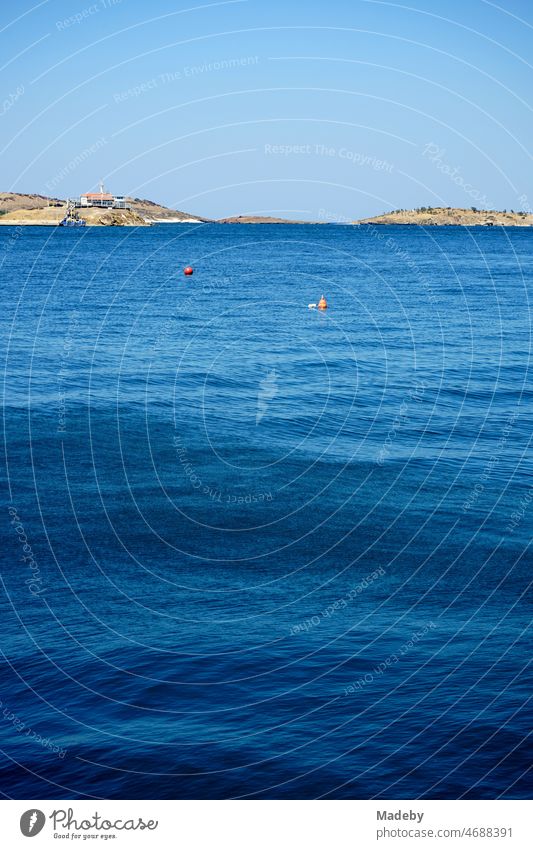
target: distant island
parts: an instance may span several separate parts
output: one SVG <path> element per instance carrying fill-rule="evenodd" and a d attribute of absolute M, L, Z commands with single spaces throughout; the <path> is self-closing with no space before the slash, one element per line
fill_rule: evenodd
<path fill-rule="evenodd" d="M 69 212 L 89 226 L 148 226 L 160 223 L 274 224 L 318 224 L 339 223 L 324 220 L 312 222 L 249 214 L 214 219 L 169 208 L 149 200 L 131 197 L 117 197 L 102 191 L 82 195 L 76 202 L 35 194 L 0 192 L 0 225 L 21 226 L 25 225 L 58 226 Z M 477 226 L 498 226 L 533 227 L 533 215 L 525 212 L 485 210 L 447 207 L 420 207 L 412 210 L 399 209 L 373 217 L 344 222 L 354 225 Z"/>
<path fill-rule="evenodd" d="M 422 207 L 410 210 L 401 209 L 370 218 L 360 219 L 351 223 L 359 225 L 407 225 L 430 226 L 533 226 L 533 215 L 525 212 L 481 210 L 475 208 L 429 207 Z"/>
<path fill-rule="evenodd" d="M 221 219 L 217 219 L 215 223 L 228 224 L 299 224 L 322 223 L 326 222 L 318 222 L 298 220 L 292 220 L 275 217 L 266 216 L 240 215 Z"/>

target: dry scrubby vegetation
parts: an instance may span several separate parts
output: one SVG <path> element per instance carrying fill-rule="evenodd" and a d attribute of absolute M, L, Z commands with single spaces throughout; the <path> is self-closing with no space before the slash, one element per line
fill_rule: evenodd
<path fill-rule="evenodd" d="M 66 214 L 66 201 L 37 194 L 27 194 L 0 192 L 0 223 L 6 225 L 57 225 Z M 77 209 L 76 214 L 90 225 L 99 226 L 142 226 L 157 221 L 167 221 L 186 220 L 199 217 L 165 207 L 148 200 L 137 198 L 125 198 L 132 208 L 128 210 L 88 208 Z"/>
<path fill-rule="evenodd" d="M 468 211 L 461 208 L 443 207 L 438 207 L 422 206 L 409 210 L 402 208 L 393 210 L 388 214 L 411 213 L 409 212 L 436 214 L 443 211 L 458 212 Z M 518 215 L 523 217 L 527 217 L 528 213 L 521 211 L 509 210 L 505 209 L 501 211 L 495 210 L 481 210 L 473 206 L 469 208 L 472 213 L 493 214 L 509 213 Z"/>
<path fill-rule="evenodd" d="M 523 211 L 517 212 L 513 210 L 481 210 L 476 208 L 432 207 L 422 206 L 414 209 L 396 209 L 390 212 L 370 218 L 362 219 L 353 223 L 366 224 L 411 224 L 423 226 L 440 225 L 479 226 L 533 226 L 533 215 Z"/>

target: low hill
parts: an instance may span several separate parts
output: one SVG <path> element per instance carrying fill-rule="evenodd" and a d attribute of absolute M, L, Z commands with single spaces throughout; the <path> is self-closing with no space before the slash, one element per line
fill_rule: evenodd
<path fill-rule="evenodd" d="M 168 208 L 145 199 L 127 197 L 126 201 L 131 206 L 130 210 L 90 208 L 76 210 L 77 214 L 91 225 L 98 226 L 141 226 L 156 223 L 191 222 L 204 222 L 210 219 L 194 216 L 188 213 Z M 67 201 L 41 195 L 0 192 L 0 224 L 16 226 L 25 225 L 57 225 L 65 215 Z"/>
<path fill-rule="evenodd" d="M 311 222 L 292 220 L 266 216 L 240 215 L 242 216 L 234 216 L 222 219 L 218 219 L 217 223 L 228 224 L 300 224 L 311 223 Z"/>
<path fill-rule="evenodd" d="M 149 200 L 137 198 L 127 197 L 126 201 L 136 213 L 151 222 L 171 223 L 174 222 L 209 222 L 211 219 L 162 206 Z"/>
<path fill-rule="evenodd" d="M 503 211 L 442 207 L 423 207 L 412 210 L 397 210 L 370 218 L 361 219 L 353 222 L 355 224 L 389 225 L 394 224 L 400 225 L 439 226 L 533 226 L 533 215 L 522 212 L 511 212 Z"/>
<path fill-rule="evenodd" d="M 64 201 L 57 198 L 51 198 L 37 194 L 25 194 L 6 192 L 0 192 L 0 215 L 10 213 L 22 209 L 40 209 L 45 208 L 51 204 L 59 204 L 64 205 Z"/>

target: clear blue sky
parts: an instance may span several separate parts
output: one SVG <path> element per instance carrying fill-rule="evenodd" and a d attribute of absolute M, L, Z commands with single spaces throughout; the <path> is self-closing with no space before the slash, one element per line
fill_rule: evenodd
<path fill-rule="evenodd" d="M 39 0 L 6 0 L 0 7 L 2 89 L 0 149 L 1 189 L 71 197 L 95 187 L 101 176 L 113 192 L 145 197 L 185 210 L 214 217 L 253 212 L 309 218 L 355 218 L 403 206 L 440 205 L 526 209 L 533 206 L 533 66 L 533 4 L 528 0 L 446 0 L 409 0 L 405 3 L 364 0 L 198 2 L 194 0 Z"/>

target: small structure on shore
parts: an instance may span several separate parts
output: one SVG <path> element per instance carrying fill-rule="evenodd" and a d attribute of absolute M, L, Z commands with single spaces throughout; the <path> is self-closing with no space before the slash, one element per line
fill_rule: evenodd
<path fill-rule="evenodd" d="M 130 209 L 130 205 L 126 203 L 124 196 L 116 196 L 106 191 L 103 182 L 100 180 L 99 188 L 99 192 L 88 192 L 81 195 L 79 199 L 75 202 L 76 207 L 87 208 L 92 207 L 121 209 Z"/>

